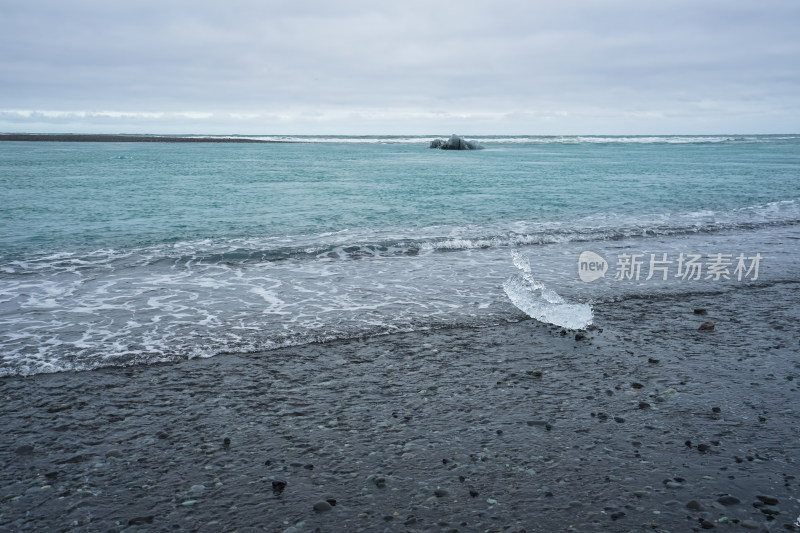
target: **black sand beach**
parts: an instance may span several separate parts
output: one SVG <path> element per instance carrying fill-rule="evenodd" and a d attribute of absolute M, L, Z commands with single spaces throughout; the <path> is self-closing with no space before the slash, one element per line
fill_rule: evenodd
<path fill-rule="evenodd" d="M 453 329 L 329 343 L 248 355 L 226 355 L 180 363 L 2 379 L 0 531 L 648 531 L 795 531 L 800 508 L 800 429 L 798 284 L 778 284 L 717 295 L 655 300 L 634 299 L 596 307 L 596 328 L 578 335 L 529 320 L 483 329 Z M 703 321 L 714 321 L 715 331 L 698 331 Z"/>
<path fill-rule="evenodd" d="M 52 142 L 137 142 L 160 143 L 274 143 L 291 142 L 286 141 L 233 137 L 173 136 L 139 135 L 109 134 L 0 134 L 0 141 Z"/>

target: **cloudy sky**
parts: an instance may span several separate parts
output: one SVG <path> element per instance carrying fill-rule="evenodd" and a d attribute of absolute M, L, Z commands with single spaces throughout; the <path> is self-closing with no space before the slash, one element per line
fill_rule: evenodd
<path fill-rule="evenodd" d="M 87 132 L 257 134 L 633 134 L 800 133 L 800 2 L 792 0 L 708 0 L 416 1 L 346 0 L 262 1 L 135 0 L 0 0 L 0 132 Z"/>

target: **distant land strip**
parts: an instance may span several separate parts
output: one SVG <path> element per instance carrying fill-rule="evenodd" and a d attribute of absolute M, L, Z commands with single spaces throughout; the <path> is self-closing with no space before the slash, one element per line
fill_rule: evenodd
<path fill-rule="evenodd" d="M 269 140 L 233 137 L 210 137 L 176 136 L 133 135 L 111 134 L 0 134 L 0 141 L 24 141 L 47 142 L 138 142 L 161 143 L 273 143 L 292 142 L 288 141 Z"/>

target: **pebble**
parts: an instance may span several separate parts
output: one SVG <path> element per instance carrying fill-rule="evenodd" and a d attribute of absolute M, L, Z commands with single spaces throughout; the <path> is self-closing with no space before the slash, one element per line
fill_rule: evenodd
<path fill-rule="evenodd" d="M 272 489 L 274 494 L 276 495 L 280 495 L 286 487 L 287 486 L 287 482 L 282 480 L 273 480 L 272 483 Z"/>
<path fill-rule="evenodd" d="M 761 524 L 759 522 L 752 520 L 745 520 L 741 521 L 741 526 L 747 529 L 749 529 L 756 530 L 761 528 Z"/>
<path fill-rule="evenodd" d="M 760 495 L 756 495 L 757 499 L 764 503 L 764 504 L 773 506 L 778 504 L 779 502 L 780 501 L 776 498 L 771 496 Z"/>
<path fill-rule="evenodd" d="M 699 511 L 703 509 L 702 505 L 697 501 L 695 500 L 691 500 L 686 504 L 686 508 L 693 510 Z"/>
<path fill-rule="evenodd" d="M 736 505 L 742 502 L 739 499 L 733 496 L 729 495 L 725 495 L 717 499 L 717 502 L 723 505 L 727 506 Z"/>
<path fill-rule="evenodd" d="M 705 519 L 700 519 L 699 523 L 703 529 L 711 529 L 715 527 L 713 523 Z"/>
<path fill-rule="evenodd" d="M 30 455 L 32 454 L 34 450 L 34 446 L 30 445 L 22 445 L 18 447 L 17 447 L 15 451 L 17 454 L 22 455 Z"/>
<path fill-rule="evenodd" d="M 137 517 L 133 518 L 128 521 L 128 525 L 142 525 L 152 523 L 154 519 L 154 515 L 149 515 L 147 516 Z"/>
<path fill-rule="evenodd" d="M 190 493 L 197 494 L 201 493 L 205 490 L 205 486 L 201 484 L 197 484 L 192 486 L 191 486 L 189 490 Z"/>
<path fill-rule="evenodd" d="M 445 489 L 437 489 L 434 491 L 434 495 L 439 498 L 447 496 L 450 493 Z"/>
<path fill-rule="evenodd" d="M 495 505 L 498 503 L 497 500 L 496 500 L 492 498 L 489 498 L 485 501 L 490 505 Z"/>
<path fill-rule="evenodd" d="M 313 507 L 314 511 L 319 512 L 323 512 L 330 511 L 332 508 L 331 504 L 326 501 L 319 501 L 315 503 Z"/>
<path fill-rule="evenodd" d="M 715 327 L 714 323 L 710 321 L 707 321 L 702 323 L 698 329 L 702 331 L 712 331 L 716 328 Z"/>

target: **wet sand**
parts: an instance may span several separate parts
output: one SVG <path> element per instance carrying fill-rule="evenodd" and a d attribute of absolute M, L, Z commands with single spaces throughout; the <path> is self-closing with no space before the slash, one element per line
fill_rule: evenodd
<path fill-rule="evenodd" d="M 687 300 L 630 300 L 596 308 L 596 328 L 578 335 L 528 320 L 481 329 L 452 329 L 328 343 L 247 355 L 226 355 L 180 363 L 1 379 L 3 441 L 0 445 L 0 531 L 571 531 L 800 531 L 794 524 L 800 512 L 800 416 L 797 284 L 743 290 L 737 299 L 712 295 Z M 715 331 L 697 331 L 700 322 L 714 321 Z M 741 313 L 743 301 L 751 302 L 749 316 Z"/>
<path fill-rule="evenodd" d="M 102 134 L 0 134 L 0 141 L 52 142 L 137 142 L 160 143 L 281 143 L 290 141 L 284 141 L 231 137 L 170 136 L 142 135 Z"/>

